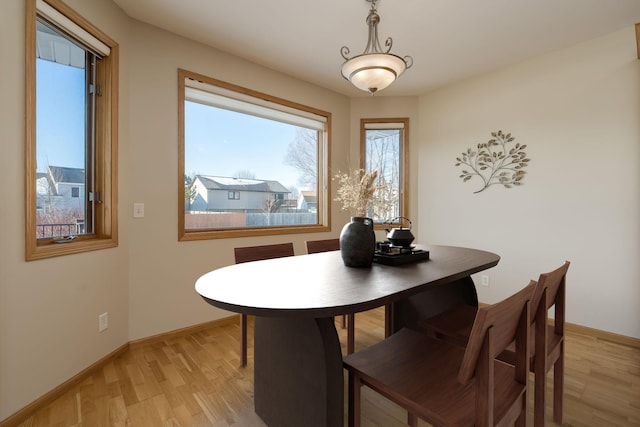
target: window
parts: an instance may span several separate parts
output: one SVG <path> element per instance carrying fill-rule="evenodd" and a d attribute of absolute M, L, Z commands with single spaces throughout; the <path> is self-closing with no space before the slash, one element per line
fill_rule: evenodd
<path fill-rule="evenodd" d="M 373 218 L 377 226 L 383 228 L 382 223 L 392 221 L 393 225 L 399 222 L 397 217 L 406 217 L 408 213 L 408 138 L 409 118 L 393 118 L 391 119 L 361 119 L 361 167 L 367 171 L 378 170 L 377 184 L 381 193 L 377 199 L 385 201 L 385 205 L 377 207 L 378 214 Z"/>
<path fill-rule="evenodd" d="M 112 40 L 59 0 L 28 0 L 26 38 L 26 225 L 25 232 L 27 260 L 31 260 L 117 246 L 116 196 L 117 110 L 117 83 L 118 45 Z"/>
<path fill-rule="evenodd" d="M 185 178 L 180 180 L 179 197 L 179 240 L 193 240 L 258 235 L 327 231 L 329 226 L 329 186 L 327 169 L 331 117 L 329 113 L 179 69 L 179 174 Z M 310 208 L 304 197 L 317 199 L 317 204 Z"/>

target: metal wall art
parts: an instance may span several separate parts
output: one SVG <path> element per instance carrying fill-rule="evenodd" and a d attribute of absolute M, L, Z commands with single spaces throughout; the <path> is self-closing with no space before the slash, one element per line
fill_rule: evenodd
<path fill-rule="evenodd" d="M 467 167 L 471 169 L 463 169 L 460 177 L 465 183 L 477 175 L 483 182 L 483 187 L 473 193 L 481 193 L 490 186 L 496 184 L 500 184 L 507 188 L 523 185 L 522 181 L 526 173 L 524 169 L 530 161 L 524 151 L 526 145 L 515 144 L 512 148 L 507 147 L 516 139 L 509 133 L 505 134 L 501 130 L 491 133 L 492 138 L 487 143 L 478 143 L 476 152 L 470 148 L 460 156 L 456 158 L 457 162 L 455 166 Z"/>

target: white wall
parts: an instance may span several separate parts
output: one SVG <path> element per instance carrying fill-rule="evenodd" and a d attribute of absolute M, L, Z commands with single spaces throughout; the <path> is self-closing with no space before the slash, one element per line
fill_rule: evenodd
<path fill-rule="evenodd" d="M 638 338 L 640 333 L 640 63 L 636 55 L 634 28 L 630 28 L 453 85 L 420 98 L 419 204 L 420 241 L 476 247 L 491 250 L 502 256 L 501 263 L 490 272 L 490 287 L 478 287 L 480 300 L 494 302 L 526 284 L 528 280 L 556 267 L 566 260 L 572 261 L 568 276 L 567 305 L 569 322 Z M 489 139 L 491 131 L 511 132 L 518 143 L 527 144 L 526 152 L 531 160 L 523 187 L 508 189 L 494 185 L 478 195 L 472 193 L 480 188 L 479 177 L 465 183 L 458 177 L 462 168 L 454 166 L 456 157 L 463 151 Z"/>

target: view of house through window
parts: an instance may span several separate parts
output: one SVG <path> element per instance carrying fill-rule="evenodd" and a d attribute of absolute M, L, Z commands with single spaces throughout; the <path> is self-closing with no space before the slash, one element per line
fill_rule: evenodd
<path fill-rule="evenodd" d="M 26 211 L 25 218 L 25 251 L 27 261 L 117 246 L 117 158 L 117 142 L 118 44 L 60 0 L 27 0 L 26 4 L 25 75 L 25 157 L 26 161 L 25 186 Z"/>
<path fill-rule="evenodd" d="M 289 231 L 298 227 L 324 226 L 326 208 L 318 205 L 326 200 L 325 167 L 324 157 L 327 150 L 328 116 L 291 104 L 277 102 L 274 98 L 239 92 L 185 75 L 183 110 L 184 190 L 184 234 L 191 232 L 218 232 L 214 237 L 225 231 L 241 232 L 275 229 Z"/>
<path fill-rule="evenodd" d="M 38 18 L 36 36 L 38 43 L 36 66 L 36 163 L 36 238 L 52 238 L 70 235 L 79 235 L 92 232 L 93 205 L 87 196 L 92 190 L 90 174 L 87 170 L 87 153 L 92 152 L 93 138 L 91 131 L 94 122 L 93 107 L 93 94 L 89 89 L 95 86 L 92 69 L 96 59 L 95 55 L 68 38 L 62 32 Z"/>
<path fill-rule="evenodd" d="M 376 195 L 376 205 L 371 215 L 376 223 L 381 223 L 387 221 L 399 222 L 397 218 L 405 215 L 407 204 L 405 196 L 407 192 L 407 163 L 405 159 L 406 154 L 408 119 L 361 119 L 361 161 L 365 170 L 378 172 L 376 183 L 377 188 Z"/>

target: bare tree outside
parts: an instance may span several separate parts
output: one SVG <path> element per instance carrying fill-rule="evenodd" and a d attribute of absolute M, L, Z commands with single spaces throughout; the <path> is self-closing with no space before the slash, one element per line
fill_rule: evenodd
<path fill-rule="evenodd" d="M 379 215 L 375 220 L 387 220 L 399 216 L 400 182 L 400 130 L 396 129 L 390 130 L 366 130 L 365 166 L 367 171 L 378 171 L 376 183 L 376 211 Z"/>
<path fill-rule="evenodd" d="M 315 189 L 317 184 L 318 146 L 318 132 L 312 129 L 298 128 L 296 134 L 296 138 L 289 144 L 285 158 L 284 163 L 297 169 L 300 173 L 298 179 L 298 183 L 301 187 L 306 188 Z"/>
<path fill-rule="evenodd" d="M 265 206 L 264 211 L 267 213 L 275 213 L 277 212 L 279 207 L 282 205 L 283 201 L 282 199 L 268 199 L 266 200 L 265 201 Z"/>

